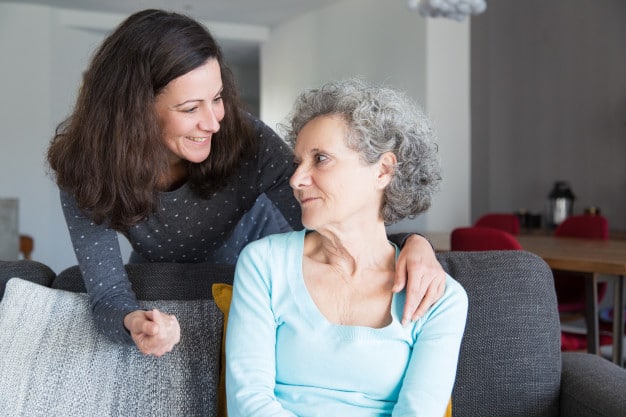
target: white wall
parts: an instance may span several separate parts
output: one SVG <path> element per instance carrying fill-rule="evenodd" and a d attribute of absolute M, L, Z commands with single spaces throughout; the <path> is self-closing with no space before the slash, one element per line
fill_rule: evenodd
<path fill-rule="evenodd" d="M 356 74 L 406 90 L 420 101 L 436 123 L 439 133 L 446 177 L 443 189 L 429 213 L 409 224 L 405 230 L 425 230 L 446 229 L 468 218 L 469 206 L 467 202 L 469 167 L 467 109 L 464 102 L 469 90 L 463 75 L 466 66 L 468 37 L 466 23 L 428 21 L 407 9 L 404 2 L 381 2 L 377 0 L 346 0 L 328 8 L 296 18 L 272 30 L 254 26 L 205 22 L 218 38 L 263 42 L 261 54 L 261 116 L 272 126 L 285 118 L 297 93 L 304 88 L 318 85 L 327 80 Z M 70 111 L 84 69 L 93 50 L 110 30 L 126 16 L 103 13 L 86 13 L 62 9 L 2 2 L 0 6 L 0 90 L 2 97 L 0 101 L 0 197 L 19 198 L 19 232 L 35 237 L 33 258 L 48 265 L 57 272 L 76 263 L 59 202 L 57 187 L 44 171 L 45 152 L 56 126 Z M 128 253 L 129 245 L 121 238 L 124 253 Z"/>
<path fill-rule="evenodd" d="M 454 226 L 470 225 L 470 208 L 471 204 L 470 189 L 471 177 L 470 173 L 471 151 L 470 122 L 470 24 L 466 21 L 461 23 L 447 19 L 427 19 L 427 51 L 425 60 L 427 65 L 427 104 L 426 109 L 433 121 L 440 138 L 440 150 L 443 172 L 443 180 L 441 191 L 433 201 L 433 205 L 427 214 L 426 230 L 433 231 L 451 230 Z"/>
<path fill-rule="evenodd" d="M 112 28 L 122 18 L 96 14 L 76 15 L 71 12 L 44 6 L 22 5 L 14 3 L 0 3 L 0 54 L 3 58 L 0 68 L 0 90 L 3 98 L 0 102 L 0 122 L 2 126 L 0 164 L 0 196 L 19 198 L 19 233 L 33 236 L 35 244 L 32 258 L 48 265 L 57 272 L 76 263 L 71 244 L 59 202 L 58 189 L 47 172 L 45 154 L 57 124 L 67 116 L 73 104 L 82 73 L 92 50 L 101 40 L 106 32 L 102 27 Z M 75 26 L 78 21 L 92 27 L 89 31 Z M 124 250 L 128 253 L 128 245 L 123 245 Z"/>
<path fill-rule="evenodd" d="M 53 128 L 51 113 L 52 93 L 50 66 L 52 39 L 51 9 L 45 7 L 33 6 L 24 6 L 8 3 L 0 3 L 0 54 L 2 61 L 0 68 L 0 89 L 2 97 L 0 101 L 1 150 L 0 155 L 0 196 L 19 198 L 19 232 L 32 235 L 35 239 L 34 257 L 42 254 L 43 236 L 49 236 L 59 215 L 58 202 L 53 200 L 53 186 L 45 175 L 43 162 L 47 144 Z M 52 262 L 55 255 L 49 252 L 44 260 Z M 59 240 L 63 242 L 67 236 L 61 236 Z"/>
<path fill-rule="evenodd" d="M 317 11 L 308 13 L 272 29 L 268 41 L 261 47 L 261 117 L 272 127 L 285 120 L 298 93 L 305 88 L 316 87 L 329 80 L 359 75 L 378 83 L 384 83 L 405 90 L 420 102 L 433 121 L 440 138 L 440 148 L 444 172 L 444 183 L 429 212 L 413 220 L 406 220 L 389 228 L 393 231 L 445 230 L 469 223 L 469 23 L 426 19 L 407 9 L 405 2 L 383 2 L 376 0 L 347 0 Z"/>

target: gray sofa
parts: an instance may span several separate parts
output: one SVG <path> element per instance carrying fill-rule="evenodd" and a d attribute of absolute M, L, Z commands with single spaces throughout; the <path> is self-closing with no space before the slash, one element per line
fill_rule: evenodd
<path fill-rule="evenodd" d="M 212 300 L 211 283 L 232 281 L 232 267 L 197 264 L 128 264 L 127 269 L 136 291 L 147 307 L 156 306 L 177 315 L 184 335 L 174 351 L 161 358 L 142 357 L 134 348 L 112 344 L 94 330 L 85 294 L 80 293 L 82 284 L 77 266 L 56 275 L 46 266 L 33 261 L 0 263 L 0 294 L 9 277 L 21 277 L 8 281 L 0 310 L 0 415 L 21 416 L 217 416 L 222 316 Z M 453 396 L 453 416 L 493 416 L 626 416 L 626 370 L 598 356 L 582 353 L 561 353 L 558 317 L 551 271 L 539 257 L 523 251 L 497 252 L 452 252 L 438 255 L 445 269 L 463 285 L 468 293 L 470 306 Z"/>

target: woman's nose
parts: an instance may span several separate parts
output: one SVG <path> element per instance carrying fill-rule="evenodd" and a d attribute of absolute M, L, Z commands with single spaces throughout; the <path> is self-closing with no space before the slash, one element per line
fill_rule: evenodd
<path fill-rule="evenodd" d="M 300 164 L 292 175 L 290 179 L 290 185 L 294 190 L 299 189 L 305 187 L 310 184 L 310 176 L 307 169 L 304 166 L 304 164 Z"/>
<path fill-rule="evenodd" d="M 207 109 L 204 113 L 202 118 L 199 123 L 199 128 L 205 131 L 215 133 L 219 130 L 220 126 L 219 120 L 214 110 L 212 109 Z"/>

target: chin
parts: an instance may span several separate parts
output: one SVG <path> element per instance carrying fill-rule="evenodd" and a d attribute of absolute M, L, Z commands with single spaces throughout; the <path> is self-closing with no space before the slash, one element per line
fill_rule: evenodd
<path fill-rule="evenodd" d="M 325 223 L 318 220 L 303 217 L 302 219 L 302 223 L 305 228 L 309 230 L 317 230 L 321 227 L 323 227 Z"/>
<path fill-rule="evenodd" d="M 305 228 L 311 230 L 315 230 L 315 224 L 309 220 L 308 220 L 303 217 L 301 220 L 302 223 Z"/>
<path fill-rule="evenodd" d="M 210 152 L 205 152 L 207 153 L 190 155 L 185 158 L 188 161 L 192 163 L 201 163 L 205 161 L 208 157 L 210 154 Z"/>

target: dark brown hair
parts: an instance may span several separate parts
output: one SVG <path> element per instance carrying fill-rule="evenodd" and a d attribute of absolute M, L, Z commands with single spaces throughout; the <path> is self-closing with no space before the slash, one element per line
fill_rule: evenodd
<path fill-rule="evenodd" d="M 143 220 L 157 209 L 161 178 L 166 178 L 169 170 L 166 148 L 155 110 L 155 99 L 170 81 L 206 63 L 207 59 L 217 59 L 221 70 L 225 116 L 213 141 L 209 157 L 201 163 L 188 163 L 190 188 L 205 199 L 225 183 L 226 179 L 236 170 L 245 153 L 253 149 L 254 138 L 250 123 L 243 114 L 232 74 L 225 64 L 220 47 L 206 28 L 195 20 L 180 14 L 151 9 L 133 14 L 120 24 L 95 53 L 85 74 L 73 113 L 59 125 L 48 149 L 47 159 L 59 187 L 72 194 L 80 208 L 99 224 L 106 221 L 114 229 L 123 231 Z"/>

